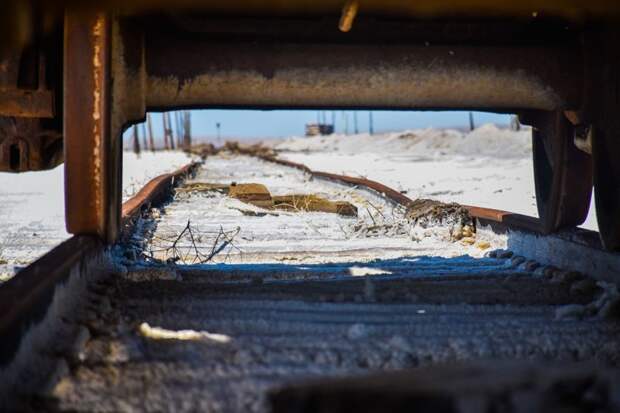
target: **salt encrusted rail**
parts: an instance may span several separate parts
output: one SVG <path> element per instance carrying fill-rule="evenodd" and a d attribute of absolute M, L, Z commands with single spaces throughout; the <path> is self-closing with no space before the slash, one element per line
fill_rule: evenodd
<path fill-rule="evenodd" d="M 40 379 L 58 369 L 58 358 L 48 349 L 60 346 L 57 340 L 70 341 L 77 334 L 75 320 L 81 312 L 75 310 L 82 305 L 89 285 L 108 276 L 113 271 L 108 249 L 97 237 L 80 235 L 71 237 L 22 270 L 11 279 L 0 285 L 0 368 L 0 411 L 7 407 L 6 400 L 16 391 L 25 392 L 23 377 L 26 373 L 31 379 L 27 383 L 35 388 L 45 385 Z M 133 197 L 122 205 L 122 225 L 125 231 L 132 231 L 134 218 L 146 207 L 159 204 L 168 198 L 173 188 L 186 177 L 194 173 L 200 163 L 194 162 L 174 172 L 161 175 L 151 180 Z"/>

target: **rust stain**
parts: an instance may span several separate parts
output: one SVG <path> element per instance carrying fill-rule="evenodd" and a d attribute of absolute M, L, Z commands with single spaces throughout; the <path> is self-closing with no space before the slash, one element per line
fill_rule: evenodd
<path fill-rule="evenodd" d="M 344 32 L 348 32 L 351 30 L 353 23 L 358 11 L 359 6 L 359 2 L 356 0 L 348 0 L 343 7 L 340 21 L 339 26 L 340 31 Z"/>

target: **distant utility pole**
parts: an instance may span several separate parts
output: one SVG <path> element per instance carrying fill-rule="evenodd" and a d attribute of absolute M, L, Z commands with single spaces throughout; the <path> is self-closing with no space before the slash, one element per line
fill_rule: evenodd
<path fill-rule="evenodd" d="M 369 134 L 372 135 L 374 134 L 373 115 L 373 112 L 371 111 L 369 111 Z"/>
<path fill-rule="evenodd" d="M 138 129 L 137 125 L 132 126 L 133 132 L 133 152 L 137 155 L 141 154 L 140 153 L 140 145 L 138 133 Z"/>
<path fill-rule="evenodd" d="M 191 112 L 189 111 L 184 111 L 183 114 L 183 129 L 184 133 L 183 140 L 183 146 L 185 150 L 189 150 L 191 147 L 191 121 L 190 116 Z"/>
<path fill-rule="evenodd" d="M 149 135 L 149 148 L 151 151 L 155 151 L 154 139 L 153 132 L 152 124 L 151 115 L 149 112 L 147 115 L 147 123 Z"/>
<path fill-rule="evenodd" d="M 174 149 L 174 142 L 172 134 L 170 115 L 169 112 L 166 112 L 162 114 L 164 125 L 164 135 L 165 149 L 167 150 Z"/>
<path fill-rule="evenodd" d="M 216 123 L 217 137 L 217 142 L 220 143 L 221 139 L 221 133 L 220 135 L 221 127 L 220 121 Z"/>
<path fill-rule="evenodd" d="M 167 150 L 169 149 L 168 137 L 167 128 L 167 123 L 165 113 L 162 113 L 163 126 L 164 142 L 164 149 Z"/>
<path fill-rule="evenodd" d="M 475 126 L 473 112 L 470 111 L 469 114 L 469 123 L 470 131 L 473 131 L 475 128 Z"/>
<path fill-rule="evenodd" d="M 181 113 L 179 111 L 175 111 L 175 123 L 177 134 L 177 147 L 180 148 L 183 146 L 184 133 L 183 132 L 181 117 Z"/>
<path fill-rule="evenodd" d="M 347 135 L 348 135 L 348 117 L 346 111 L 344 111 L 342 112 L 344 127 L 344 134 Z"/>
<path fill-rule="evenodd" d="M 173 127 L 170 112 L 166 112 L 167 118 L 167 122 L 169 129 L 169 135 L 170 147 L 173 151 L 174 150 L 176 146 L 173 132 Z"/>
<path fill-rule="evenodd" d="M 358 111 L 354 111 L 353 113 L 354 119 L 354 133 L 357 134 L 359 133 L 358 125 L 357 112 Z"/>
<path fill-rule="evenodd" d="M 142 149 L 145 150 L 148 148 L 147 143 L 146 125 L 145 124 L 143 121 L 140 126 L 141 126 L 142 142 Z"/>

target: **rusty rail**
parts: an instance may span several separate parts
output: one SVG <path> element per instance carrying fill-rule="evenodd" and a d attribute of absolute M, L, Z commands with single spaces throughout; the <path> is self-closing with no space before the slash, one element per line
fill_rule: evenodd
<path fill-rule="evenodd" d="M 505 232 L 510 229 L 522 230 L 537 236 L 546 236 L 542 221 L 538 218 L 506 211 L 476 206 L 463 205 L 469 212 L 471 216 L 483 225 L 489 225 L 497 232 Z M 368 188 L 405 207 L 413 201 L 402 193 L 378 182 L 363 178 L 354 177 L 312 170 L 306 165 L 278 158 L 272 155 L 257 154 L 250 152 L 242 152 L 248 155 L 257 157 L 265 161 L 270 162 L 304 171 L 314 177 L 341 182 L 346 184 Z M 564 240 L 598 251 L 603 249 L 598 232 L 578 228 L 573 230 L 561 232 L 555 235 Z"/>
<path fill-rule="evenodd" d="M 197 162 L 193 162 L 171 173 L 161 175 L 151 180 L 134 196 L 123 204 L 122 209 L 122 218 L 124 223 L 133 218 L 145 208 L 152 204 L 163 201 L 161 200 L 167 196 L 178 181 L 178 180 L 194 173 L 195 169 L 201 164 Z"/>
<path fill-rule="evenodd" d="M 505 234 L 507 238 L 507 247 L 515 254 L 526 256 L 544 264 L 586 273 L 599 280 L 616 283 L 620 283 L 620 255 L 604 249 L 598 232 L 579 228 L 566 229 L 550 234 L 546 233 L 542 221 L 538 218 L 495 209 L 467 205 L 463 205 L 474 219 L 479 232 L 492 232 L 496 234 Z M 280 159 L 273 155 L 247 153 L 263 160 L 298 169 L 314 177 L 335 181 L 350 185 L 367 188 L 380 194 L 398 204 L 406 206 L 413 201 L 401 193 L 380 183 L 368 179 L 315 171 L 302 164 Z"/>
<path fill-rule="evenodd" d="M 83 269 L 92 257 L 106 253 L 106 248 L 97 236 L 73 236 L 56 247 L 23 269 L 15 276 L 0 286 L 0 359 L 0 367 L 9 364 L 17 354 L 23 335 L 30 329 L 42 321 L 50 308 L 54 305 L 54 299 L 58 287 L 67 284 L 72 276 L 72 271 L 77 270 L 81 278 Z M 161 175 L 151 180 L 133 197 L 123 204 L 122 223 L 125 230 L 130 231 L 134 220 L 144 208 L 160 204 L 167 199 L 171 191 L 182 179 L 194 173 L 200 163 L 193 162 L 171 173 Z"/>

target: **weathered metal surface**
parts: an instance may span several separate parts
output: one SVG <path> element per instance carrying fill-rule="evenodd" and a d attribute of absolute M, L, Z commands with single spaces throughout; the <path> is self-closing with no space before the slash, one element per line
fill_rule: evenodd
<path fill-rule="evenodd" d="M 387 198 L 401 205 L 406 206 L 412 202 L 412 200 L 401 193 L 378 182 L 369 180 L 364 178 L 359 178 L 340 175 L 322 172 L 314 171 L 311 174 L 316 177 L 340 181 L 351 185 L 355 185 L 369 188 L 381 194 Z"/>
<path fill-rule="evenodd" d="M 553 110 L 578 106 L 580 102 L 581 67 L 574 62 L 579 57 L 579 49 L 570 47 L 497 47 L 435 46 L 307 44 L 239 44 L 217 43 L 197 37 L 188 38 L 181 43 L 176 39 L 163 34 L 147 33 L 145 41 L 145 58 L 147 75 L 146 104 L 148 108 L 185 107 L 265 107 L 278 108 L 333 107 L 413 109 L 486 108 L 509 111 L 518 108 Z M 170 66 L 170 61 L 180 62 Z"/>
<path fill-rule="evenodd" d="M 52 118 L 54 115 L 54 97 L 52 92 L 48 90 L 36 90 L 0 89 L 0 114 L 7 116 L 27 117 L 38 118 Z"/>
<path fill-rule="evenodd" d="M 112 242 L 116 237 L 120 222 L 121 157 L 119 145 L 113 141 L 119 138 L 114 136 L 111 121 L 111 112 L 112 96 L 110 96 L 111 24 L 110 18 L 104 14 L 76 14 L 68 13 L 65 22 L 65 73 L 64 82 L 65 94 L 64 98 L 65 182 L 66 222 L 68 233 L 97 235 Z"/>
<path fill-rule="evenodd" d="M 43 120 L 32 118 L 0 117 L 0 171 L 7 172 L 18 172 L 33 171 L 53 168 L 63 162 L 63 149 L 62 134 L 46 124 Z"/>
<path fill-rule="evenodd" d="M 62 162 L 62 98 L 55 89 L 60 86 L 62 73 L 61 51 L 62 41 L 61 32 L 57 30 L 45 37 L 21 50 L 5 54 L 0 54 L 0 172 L 20 172 L 50 169 Z"/>
<path fill-rule="evenodd" d="M 347 0 L 344 5 L 342 11 L 341 16 L 338 27 L 341 32 L 349 32 L 351 29 L 359 8 L 359 0 Z"/>
<path fill-rule="evenodd" d="M 191 163 L 171 173 L 158 176 L 150 181 L 133 197 L 124 203 L 122 207 L 122 218 L 124 223 L 133 218 L 146 207 L 152 204 L 159 202 L 170 195 L 170 191 L 178 182 L 183 180 L 187 176 L 193 173 L 200 163 Z"/>
<path fill-rule="evenodd" d="M 286 160 L 270 156 L 261 156 L 261 159 L 283 165 L 298 169 L 304 171 L 304 172 L 312 174 L 313 172 L 310 168 L 305 165 Z"/>
<path fill-rule="evenodd" d="M 576 227 L 585 221 L 589 209 L 592 190 L 592 165 L 591 156 L 579 150 L 573 143 L 575 129 L 568 121 L 562 112 L 550 112 L 542 115 L 544 121 L 534 127 L 532 131 L 532 145 L 537 208 L 545 233 L 551 233 L 561 228 Z"/>

